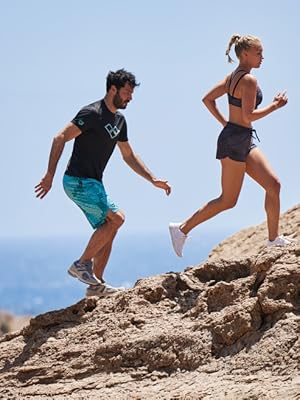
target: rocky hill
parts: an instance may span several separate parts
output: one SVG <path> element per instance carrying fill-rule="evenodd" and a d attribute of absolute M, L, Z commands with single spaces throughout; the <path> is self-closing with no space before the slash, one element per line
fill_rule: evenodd
<path fill-rule="evenodd" d="M 30 316 L 15 316 L 8 312 L 0 310 L 0 336 L 9 332 L 19 330 L 25 326 L 27 325 L 30 320 Z"/>
<path fill-rule="evenodd" d="M 0 338 L 0 399 L 61 399 L 140 400 L 163 399 L 167 400 L 230 399 L 300 399 L 300 393 L 300 245 L 296 243 L 288 248 L 262 248 L 260 234 L 265 226 L 260 226 L 242 232 L 226 241 L 214 251 L 207 262 L 179 273 L 171 272 L 138 281 L 134 288 L 104 299 L 93 298 L 85 299 L 66 309 L 50 312 L 31 319 L 30 324 L 18 332 L 8 334 Z M 282 219 L 285 233 L 299 235 L 299 222 L 300 206 L 286 212 Z"/>
<path fill-rule="evenodd" d="M 267 238 L 267 227 L 266 223 L 261 223 L 263 224 L 244 229 L 228 238 L 215 247 L 211 253 L 209 259 L 222 258 L 228 258 L 245 256 L 257 254 L 264 249 Z M 280 223 L 281 228 L 280 233 L 291 238 L 300 238 L 300 204 L 290 209 L 281 216 Z"/>

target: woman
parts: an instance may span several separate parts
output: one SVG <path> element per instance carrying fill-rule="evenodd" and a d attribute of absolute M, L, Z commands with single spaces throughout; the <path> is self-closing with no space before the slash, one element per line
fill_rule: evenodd
<path fill-rule="evenodd" d="M 262 118 L 276 110 L 286 105 L 288 100 L 285 92 L 277 94 L 272 103 L 263 108 L 257 109 L 262 100 L 262 93 L 255 78 L 251 73 L 252 68 L 259 68 L 263 59 L 263 50 L 261 42 L 257 37 L 246 35 L 248 36 L 232 35 L 226 53 L 229 63 L 234 62 L 230 56 L 230 48 L 234 45 L 236 55 L 239 61 L 238 67 L 204 96 L 203 101 L 205 105 L 212 114 L 224 127 L 218 139 L 216 158 L 221 161 L 222 173 L 221 178 L 222 192 L 219 197 L 210 201 L 185 221 L 181 223 L 170 223 L 169 228 L 174 249 L 177 255 L 182 257 L 182 249 L 188 234 L 193 228 L 224 210 L 232 208 L 236 205 L 240 192 L 245 174 L 246 173 L 265 189 L 265 208 L 267 216 L 268 237 L 267 246 L 285 246 L 291 243 L 289 239 L 279 235 L 280 194 L 280 182 L 263 154 L 253 142 L 253 136 L 257 137 L 256 133 L 252 126 L 252 122 Z M 217 107 L 215 100 L 226 93 L 228 97 L 229 107 L 229 121 L 226 120 Z"/>

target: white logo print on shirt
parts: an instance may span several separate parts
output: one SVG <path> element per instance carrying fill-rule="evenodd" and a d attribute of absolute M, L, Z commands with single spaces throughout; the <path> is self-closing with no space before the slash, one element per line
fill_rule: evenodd
<path fill-rule="evenodd" d="M 118 129 L 115 125 L 114 127 L 109 123 L 104 126 L 104 127 L 109 134 L 111 138 L 112 139 L 113 139 L 120 133 L 120 129 Z"/>

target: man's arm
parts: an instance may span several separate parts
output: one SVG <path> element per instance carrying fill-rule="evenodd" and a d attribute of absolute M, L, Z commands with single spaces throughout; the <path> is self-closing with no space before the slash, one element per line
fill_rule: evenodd
<path fill-rule="evenodd" d="M 157 179 L 150 171 L 145 165 L 142 161 L 134 152 L 128 141 L 124 142 L 118 142 L 118 146 L 124 160 L 129 166 L 132 170 L 150 182 L 155 186 L 164 190 L 168 196 L 171 192 L 171 187 L 168 183 L 168 181 Z"/>
<path fill-rule="evenodd" d="M 81 134 L 81 130 L 77 126 L 70 122 L 64 129 L 55 136 L 53 140 L 48 163 L 48 168 L 45 176 L 41 179 L 40 183 L 35 186 L 35 192 L 37 197 L 41 199 L 46 195 L 51 188 L 58 162 L 64 149 L 65 143 L 75 138 Z"/>

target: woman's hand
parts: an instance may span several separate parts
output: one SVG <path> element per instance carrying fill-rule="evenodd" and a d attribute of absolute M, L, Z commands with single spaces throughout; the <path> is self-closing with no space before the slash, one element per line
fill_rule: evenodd
<path fill-rule="evenodd" d="M 273 104 L 274 104 L 276 109 L 279 108 L 280 108 L 286 105 L 288 101 L 288 98 L 286 94 L 286 91 L 279 93 L 275 96 L 273 100 Z"/>

